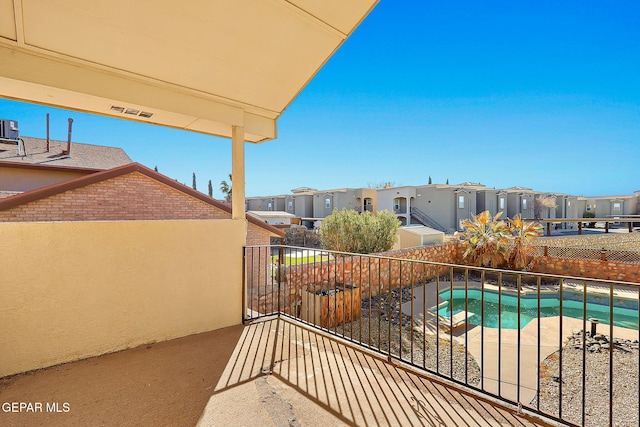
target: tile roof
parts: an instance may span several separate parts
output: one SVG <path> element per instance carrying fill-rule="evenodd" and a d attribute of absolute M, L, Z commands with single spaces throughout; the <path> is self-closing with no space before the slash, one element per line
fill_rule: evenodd
<path fill-rule="evenodd" d="M 24 142 L 26 155 L 19 155 L 17 145 L 0 143 L 0 160 L 33 164 L 57 166 L 67 166 L 84 168 L 101 169 L 105 170 L 131 163 L 132 161 L 123 149 L 119 148 L 72 142 L 69 155 L 63 153 L 67 148 L 67 141 L 50 140 L 50 150 L 46 151 L 46 139 L 26 137 L 21 137 Z"/>

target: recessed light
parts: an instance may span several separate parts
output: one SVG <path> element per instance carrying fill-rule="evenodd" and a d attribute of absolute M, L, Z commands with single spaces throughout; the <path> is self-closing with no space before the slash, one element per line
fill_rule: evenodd
<path fill-rule="evenodd" d="M 144 111 L 142 111 L 139 113 L 139 117 L 149 118 L 153 116 L 153 113 Z"/>
<path fill-rule="evenodd" d="M 116 111 L 122 113 L 124 112 L 125 108 L 123 107 L 115 106 L 111 106 L 110 110 Z"/>
<path fill-rule="evenodd" d="M 138 115 L 140 111 L 139 110 L 131 109 L 127 108 L 125 111 L 125 114 L 134 115 Z"/>

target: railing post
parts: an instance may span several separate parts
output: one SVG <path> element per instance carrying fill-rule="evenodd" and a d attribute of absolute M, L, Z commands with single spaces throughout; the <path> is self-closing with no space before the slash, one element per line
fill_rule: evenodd
<path fill-rule="evenodd" d="M 247 276 L 246 255 L 247 248 L 243 245 L 242 252 L 242 311 L 242 315 L 241 320 L 243 325 L 245 323 L 245 319 L 247 315 L 247 311 L 248 295 Z"/>
<path fill-rule="evenodd" d="M 606 256 L 607 250 L 603 248 L 601 251 L 601 260 L 603 261 L 607 261 L 607 257 Z"/>
<path fill-rule="evenodd" d="M 281 312 L 281 278 L 284 273 L 283 269 L 284 263 L 283 264 L 284 256 L 284 249 L 280 244 L 278 252 L 278 270 L 277 287 L 278 285 L 277 294 L 277 311 L 279 315 Z"/>

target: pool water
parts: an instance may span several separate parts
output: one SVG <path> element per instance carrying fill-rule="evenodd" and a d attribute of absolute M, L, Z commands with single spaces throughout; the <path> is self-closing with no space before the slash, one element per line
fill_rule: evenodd
<path fill-rule="evenodd" d="M 638 301 L 619 298 L 614 298 L 613 320 L 615 326 L 638 330 Z M 438 314 L 447 317 L 465 310 L 465 289 L 453 289 L 453 300 L 449 289 L 438 294 L 445 302 L 436 307 Z M 518 329 L 517 299 L 515 295 L 502 292 L 500 324 L 503 329 Z M 587 319 L 594 318 L 598 319 L 600 323 L 609 324 L 609 296 L 599 296 L 587 294 Z M 484 290 L 484 326 L 492 328 L 498 328 L 498 293 L 494 291 Z M 582 293 L 578 292 L 564 291 L 562 308 L 564 316 L 583 319 L 583 308 Z M 538 316 L 538 299 L 537 294 L 521 296 L 520 324 L 521 329 Z M 467 311 L 475 314 L 468 319 L 469 324 L 482 325 L 482 291 L 478 289 L 468 289 L 468 306 Z M 540 317 L 548 317 L 559 316 L 560 307 L 558 294 L 542 294 L 540 301 Z"/>

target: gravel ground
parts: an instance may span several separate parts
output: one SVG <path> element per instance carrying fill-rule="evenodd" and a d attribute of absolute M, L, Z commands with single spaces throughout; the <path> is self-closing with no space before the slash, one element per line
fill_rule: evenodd
<path fill-rule="evenodd" d="M 389 352 L 394 356 L 406 362 L 459 381 L 466 382 L 471 385 L 478 385 L 481 379 L 479 366 L 471 354 L 466 352 L 464 346 L 441 337 L 439 342 L 434 335 L 425 334 L 421 324 L 411 324 L 410 316 L 402 316 L 402 327 L 400 327 L 400 301 L 405 302 L 411 300 L 411 291 L 409 286 L 402 290 L 393 290 L 390 298 L 388 293 L 378 297 L 362 300 L 362 315 L 360 319 L 336 327 L 334 332 L 386 353 Z"/>
<path fill-rule="evenodd" d="M 605 249 L 610 250 L 623 250 L 640 252 L 640 233 L 619 233 L 573 236 L 551 237 L 541 237 L 534 240 L 531 244 L 539 246 L 555 246 L 581 248 Z"/>
<path fill-rule="evenodd" d="M 580 332 L 573 335 L 562 350 L 562 418 L 578 424 L 582 424 L 582 391 L 583 353 L 585 356 L 585 397 L 585 426 L 609 426 L 609 382 L 610 345 L 608 337 L 603 335 L 596 335 L 592 339 L 587 331 L 587 340 L 584 344 Z M 623 427 L 639 425 L 639 405 L 640 393 L 638 389 L 639 358 L 637 341 L 615 340 L 613 348 L 613 421 L 611 425 Z M 558 416 L 559 412 L 560 381 L 559 374 L 560 351 L 551 355 L 541 364 L 540 407 L 542 411 Z M 534 408 L 537 404 L 537 398 L 530 403 Z M 586 345 L 586 352 L 582 349 Z"/>

